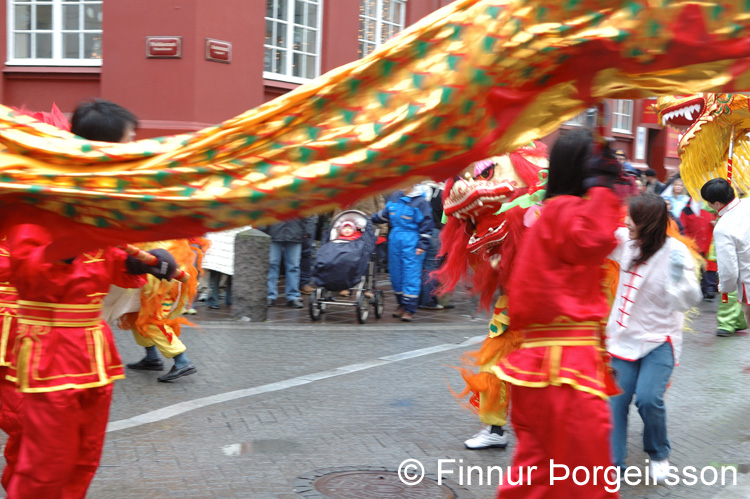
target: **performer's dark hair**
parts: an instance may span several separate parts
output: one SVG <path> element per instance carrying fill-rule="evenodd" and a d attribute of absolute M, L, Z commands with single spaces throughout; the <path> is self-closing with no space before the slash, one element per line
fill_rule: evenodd
<path fill-rule="evenodd" d="M 123 107 L 110 101 L 99 99 L 81 103 L 75 110 L 71 122 L 71 132 L 86 139 L 91 140 L 109 142 L 120 142 L 128 126 L 138 127 L 138 120 L 132 113 Z"/>
<path fill-rule="evenodd" d="M 644 263 L 650 259 L 666 242 L 669 217 L 667 206 L 664 199 L 654 193 L 646 193 L 639 196 L 632 197 L 629 202 L 629 215 L 636 227 L 638 245 L 641 251 L 640 256 L 633 262 L 633 266 Z"/>
<path fill-rule="evenodd" d="M 735 198 L 735 193 L 730 183 L 726 179 L 720 178 L 715 178 L 705 183 L 702 187 L 700 193 L 703 199 L 710 203 L 720 202 L 726 205 L 732 202 Z"/>
<path fill-rule="evenodd" d="M 552 148 L 550 155 L 548 180 L 545 200 L 560 195 L 584 196 L 584 188 L 585 168 L 592 151 L 593 140 L 590 131 L 583 129 L 575 129 L 563 133 L 557 140 Z"/>

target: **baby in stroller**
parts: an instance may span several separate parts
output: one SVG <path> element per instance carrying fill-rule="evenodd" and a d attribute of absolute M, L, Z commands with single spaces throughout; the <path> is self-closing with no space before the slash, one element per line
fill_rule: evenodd
<path fill-rule="evenodd" d="M 323 236 L 323 244 L 318 251 L 312 281 L 318 287 L 311 296 L 309 304 L 311 318 L 315 321 L 320 320 L 328 305 L 355 306 L 357 319 L 361 323 L 365 323 L 369 315 L 369 307 L 373 306 L 376 318 L 382 317 L 384 302 L 382 290 L 376 289 L 376 267 L 375 246 L 377 234 L 370 219 L 362 212 L 351 210 L 340 213 L 332 222 L 331 229 Z M 353 290 L 353 301 L 347 301 L 340 298 L 350 296 L 349 290 Z M 332 293 L 338 293 L 338 297 L 334 298 Z"/>
<path fill-rule="evenodd" d="M 363 277 L 368 273 L 368 265 L 374 251 L 376 236 L 372 223 L 367 216 L 359 211 L 344 211 L 333 220 L 330 231 L 324 236 L 323 244 L 318 251 L 313 276 L 313 281 L 316 286 L 322 287 L 329 291 L 337 292 L 350 289 L 358 285 Z"/>
<path fill-rule="evenodd" d="M 347 220 L 347 221 L 342 222 L 341 226 L 337 240 L 341 240 L 350 241 L 355 240 L 360 238 L 362 234 L 359 228 L 352 222 Z"/>

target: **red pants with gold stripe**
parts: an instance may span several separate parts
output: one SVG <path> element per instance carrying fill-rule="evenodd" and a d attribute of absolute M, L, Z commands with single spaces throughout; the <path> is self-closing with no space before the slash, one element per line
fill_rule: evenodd
<path fill-rule="evenodd" d="M 8 499 L 58 499 L 83 499 L 98 467 L 102 451 L 112 395 L 113 384 L 87 389 L 72 389 L 53 392 L 23 393 L 21 416 L 23 436 L 20 447 L 18 461 L 8 491 Z"/>
<path fill-rule="evenodd" d="M 610 446 L 611 417 L 608 402 L 598 396 L 575 389 L 568 385 L 534 388 L 512 385 L 511 390 L 511 420 L 517 436 L 518 442 L 509 477 L 505 474 L 498 492 L 498 499 L 563 499 L 578 498 L 595 499 L 620 497 L 616 492 L 608 492 L 605 487 L 614 491 L 617 487 L 606 482 L 605 469 L 611 465 Z M 573 481 L 575 467 L 585 467 L 589 478 L 586 484 L 579 485 Z M 584 471 L 579 469 L 575 476 L 579 483 L 586 481 Z M 565 476 L 565 468 L 559 465 L 565 465 L 570 473 L 567 480 L 551 480 Z M 527 467 L 537 467 L 530 474 Z M 593 485 L 595 469 L 597 485 Z M 551 459 L 557 467 L 552 470 Z"/>
<path fill-rule="evenodd" d="M 5 490 L 8 490 L 9 482 L 13 474 L 17 461 L 22 431 L 20 419 L 20 414 L 22 399 L 22 394 L 16 390 L 16 384 L 6 379 L 7 368 L 3 366 L 0 369 L 0 429 L 8 435 L 8 439 L 5 446 L 4 455 L 6 462 L 6 466 L 0 479 L 0 482 Z"/>

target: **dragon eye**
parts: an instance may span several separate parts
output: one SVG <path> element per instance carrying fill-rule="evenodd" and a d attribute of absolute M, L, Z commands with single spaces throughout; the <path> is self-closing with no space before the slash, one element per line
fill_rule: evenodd
<path fill-rule="evenodd" d="M 490 164 L 475 176 L 475 179 L 481 179 L 486 180 L 492 177 L 494 174 L 495 165 L 494 164 Z"/>

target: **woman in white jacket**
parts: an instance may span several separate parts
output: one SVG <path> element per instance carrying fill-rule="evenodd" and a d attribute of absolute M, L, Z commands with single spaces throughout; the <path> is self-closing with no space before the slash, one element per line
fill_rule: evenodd
<path fill-rule="evenodd" d="M 686 245 L 667 235 L 669 220 L 666 202 L 655 194 L 644 194 L 630 200 L 627 227 L 617 230 L 619 245 L 609 257 L 620 264 L 619 283 L 607 327 L 607 346 L 622 394 L 611 399 L 613 418 L 612 446 L 616 465 L 624 469 L 627 450 L 627 427 L 629 406 L 635 394 L 635 404 L 644 423 L 643 449 L 649 456 L 652 477 L 657 481 L 663 481 L 669 474 L 670 443 L 667 434 L 664 395 L 674 367 L 678 363 L 682 345 L 682 331 L 685 311 L 698 304 L 702 297 L 694 258 Z"/>

